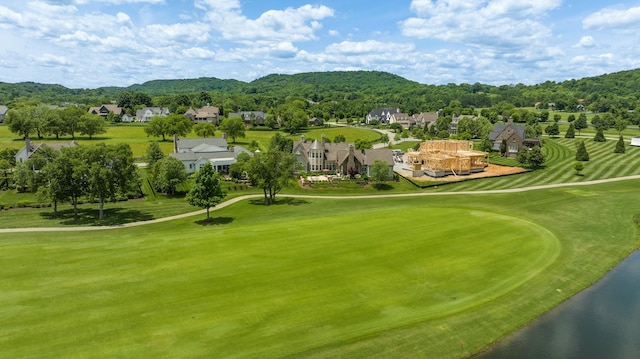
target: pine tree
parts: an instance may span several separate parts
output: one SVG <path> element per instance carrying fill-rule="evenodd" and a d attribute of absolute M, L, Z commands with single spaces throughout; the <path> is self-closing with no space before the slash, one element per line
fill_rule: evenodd
<path fill-rule="evenodd" d="M 619 139 L 616 144 L 614 151 L 614 153 L 625 153 L 626 149 L 625 150 L 625 145 L 624 141 L 623 136 L 620 136 Z"/>
<path fill-rule="evenodd" d="M 577 145 L 576 160 L 579 161 L 589 161 L 589 155 L 585 146 L 584 141 L 579 141 Z"/>
<path fill-rule="evenodd" d="M 565 135 L 565 138 L 575 138 L 575 129 L 573 124 L 572 122 L 569 126 Z"/>
<path fill-rule="evenodd" d="M 596 133 L 593 140 L 596 142 L 605 142 L 606 140 L 606 138 L 604 136 L 603 129 L 601 128 L 599 128 Z"/>

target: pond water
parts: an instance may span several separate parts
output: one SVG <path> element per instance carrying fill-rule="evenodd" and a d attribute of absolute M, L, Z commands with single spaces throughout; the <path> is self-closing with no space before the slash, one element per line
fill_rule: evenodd
<path fill-rule="evenodd" d="M 528 326 L 508 336 L 486 351 L 473 358 L 606 358 L 640 358 L 640 251 L 636 251 L 595 284 L 534 321 Z"/>

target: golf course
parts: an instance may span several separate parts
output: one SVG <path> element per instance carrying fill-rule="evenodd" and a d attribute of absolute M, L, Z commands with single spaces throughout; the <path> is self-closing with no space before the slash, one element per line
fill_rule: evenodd
<path fill-rule="evenodd" d="M 519 191 L 514 193 L 440 194 L 370 198 L 342 198 L 280 197 L 275 205 L 264 206 L 260 196 L 246 198 L 212 212 L 212 222 L 203 221 L 202 212 L 170 221 L 97 231 L 79 230 L 59 232 L 0 233 L 2 279 L 0 286 L 1 311 L 0 346 L 7 357 L 71 358 L 100 357 L 226 357 L 249 358 L 302 357 L 396 358 L 417 357 L 459 358 L 469 356 L 516 329 L 591 284 L 639 246 L 637 219 L 640 209 L 636 196 L 639 179 L 609 183 Z"/>

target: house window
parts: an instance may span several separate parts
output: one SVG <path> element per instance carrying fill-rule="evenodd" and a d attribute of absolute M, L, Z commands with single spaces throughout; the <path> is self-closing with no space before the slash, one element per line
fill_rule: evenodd
<path fill-rule="evenodd" d="M 513 143 L 509 144 L 509 152 L 512 153 L 517 153 L 518 151 L 518 144 L 516 143 Z"/>

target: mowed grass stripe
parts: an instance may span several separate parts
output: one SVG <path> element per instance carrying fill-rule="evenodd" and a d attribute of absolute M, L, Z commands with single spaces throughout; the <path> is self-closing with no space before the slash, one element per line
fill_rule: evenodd
<path fill-rule="evenodd" d="M 526 173 L 498 178 L 487 178 L 448 184 L 430 190 L 437 191 L 456 191 L 491 190 L 511 188 L 519 188 L 546 184 L 579 182 L 640 174 L 640 149 L 627 145 L 625 154 L 614 154 L 615 141 L 608 141 L 604 143 L 598 143 L 588 139 L 545 138 L 543 150 L 546 160 L 543 168 Z M 576 176 L 574 168 L 577 142 L 584 140 L 591 161 L 585 162 L 585 169 L 582 176 Z"/>

